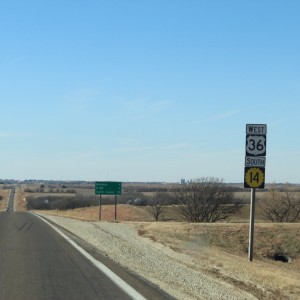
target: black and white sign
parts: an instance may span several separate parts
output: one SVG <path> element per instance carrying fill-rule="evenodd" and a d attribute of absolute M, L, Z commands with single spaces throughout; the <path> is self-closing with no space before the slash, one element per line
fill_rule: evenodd
<path fill-rule="evenodd" d="M 246 188 L 264 188 L 265 175 L 266 153 L 266 146 L 267 124 L 246 124 L 246 152 L 245 163 L 244 186 Z"/>
<path fill-rule="evenodd" d="M 263 167 L 264 169 L 266 162 L 266 157 L 250 157 L 246 156 L 245 159 L 245 167 Z"/>
<path fill-rule="evenodd" d="M 267 125 L 265 124 L 246 124 L 246 135 L 266 135 L 267 133 Z"/>
<path fill-rule="evenodd" d="M 266 135 L 251 135 L 247 134 L 246 137 L 246 156 L 266 156 Z"/>

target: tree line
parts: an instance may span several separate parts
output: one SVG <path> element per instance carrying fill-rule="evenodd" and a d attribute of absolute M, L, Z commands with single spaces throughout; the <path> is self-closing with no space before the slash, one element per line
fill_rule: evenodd
<path fill-rule="evenodd" d="M 235 190 L 231 187 L 225 184 L 222 179 L 211 177 L 202 177 L 187 184 L 175 186 L 171 192 L 158 192 L 153 194 L 153 196 L 146 196 L 141 192 L 124 191 L 124 195 L 118 196 L 118 203 L 148 206 L 150 212 L 155 220 L 158 221 L 168 206 L 173 204 L 179 215 L 189 222 L 215 222 L 228 220 L 241 209 L 243 203 L 241 199 L 235 197 Z M 265 217 L 272 222 L 296 222 L 300 221 L 300 198 L 297 193 L 288 185 L 279 188 L 275 185 L 268 189 L 260 204 L 261 208 Z M 27 197 L 27 209 L 72 209 L 82 207 L 97 206 L 99 202 L 99 198 L 93 195 L 87 196 L 77 194 L 73 196 L 64 197 L 58 196 L 49 196 L 46 201 L 45 197 Z M 104 197 L 102 199 L 102 205 L 111 204 L 114 202 L 113 197 Z"/>

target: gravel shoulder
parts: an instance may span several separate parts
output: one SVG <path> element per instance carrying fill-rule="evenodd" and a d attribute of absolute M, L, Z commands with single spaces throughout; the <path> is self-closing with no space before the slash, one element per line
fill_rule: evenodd
<path fill-rule="evenodd" d="M 148 238 L 143 237 L 139 235 L 134 225 L 127 223 L 97 222 L 87 222 L 61 217 L 39 214 L 71 232 L 87 242 L 93 246 L 106 256 L 128 269 L 138 274 L 156 285 L 177 299 L 223 299 L 237 300 L 246 299 L 259 299 L 254 296 L 232 285 L 207 274 L 196 270 L 192 266 L 194 262 L 189 256 L 184 254 L 175 252 L 169 247 L 155 242 Z"/>

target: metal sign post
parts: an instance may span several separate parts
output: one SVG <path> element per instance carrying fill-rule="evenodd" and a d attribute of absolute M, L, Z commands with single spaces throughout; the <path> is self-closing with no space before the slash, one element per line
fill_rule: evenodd
<path fill-rule="evenodd" d="M 248 260 L 251 262 L 253 259 L 253 251 L 254 233 L 254 224 L 255 206 L 255 188 L 252 188 L 251 191 L 251 195 L 250 214 L 250 220 L 249 235 L 249 239 L 248 256 Z"/>
<path fill-rule="evenodd" d="M 244 188 L 251 188 L 250 218 L 249 236 L 248 255 L 248 260 L 251 262 L 253 259 L 254 230 L 255 202 L 255 196 L 256 188 L 264 189 L 265 181 L 266 144 L 267 124 L 246 124 L 246 151 L 244 173 Z"/>
<path fill-rule="evenodd" d="M 117 219 L 117 196 L 115 196 L 115 222 Z"/>
<path fill-rule="evenodd" d="M 98 221 L 101 221 L 101 217 L 102 203 L 101 195 L 100 194 L 99 201 L 99 210 Z"/>
<path fill-rule="evenodd" d="M 45 210 L 48 211 L 49 205 L 49 200 L 47 199 L 44 200 L 45 204 Z"/>

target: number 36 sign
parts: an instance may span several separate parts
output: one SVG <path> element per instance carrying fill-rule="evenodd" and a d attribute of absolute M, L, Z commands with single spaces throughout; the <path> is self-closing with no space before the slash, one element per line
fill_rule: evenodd
<path fill-rule="evenodd" d="M 246 156 L 266 156 L 266 136 L 262 135 L 258 136 L 254 135 L 247 135 L 246 138 Z"/>
<path fill-rule="evenodd" d="M 267 124 L 246 124 L 246 152 L 244 180 L 244 188 L 264 188 L 265 180 L 265 168 L 266 144 Z"/>
<path fill-rule="evenodd" d="M 264 124 L 256 125 L 258 124 L 247 124 L 246 133 L 246 156 L 266 156 L 266 125 Z"/>

